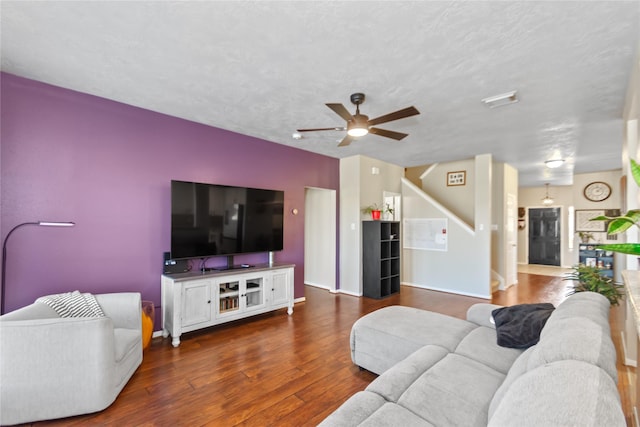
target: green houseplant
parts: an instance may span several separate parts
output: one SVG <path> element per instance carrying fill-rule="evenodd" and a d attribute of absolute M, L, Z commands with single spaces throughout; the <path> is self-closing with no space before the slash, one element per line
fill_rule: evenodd
<path fill-rule="evenodd" d="M 580 231 L 575 233 L 578 234 L 578 235 L 581 241 L 581 243 L 589 243 L 590 240 L 594 239 L 594 235 L 590 232 L 589 232 Z"/>
<path fill-rule="evenodd" d="M 607 230 L 608 234 L 616 234 L 624 232 L 635 225 L 640 228 L 640 210 L 636 209 L 631 209 L 626 214 L 617 217 L 599 216 L 591 219 L 591 221 L 609 221 Z M 618 243 L 614 244 L 609 244 L 601 246 L 602 249 L 627 254 L 636 255 L 640 256 L 640 243 Z M 630 171 L 636 184 L 640 187 L 640 167 L 637 162 L 632 159 L 630 161 Z"/>
<path fill-rule="evenodd" d="M 387 204 L 380 206 L 376 203 L 363 207 L 361 211 L 364 214 L 372 214 L 372 219 L 376 220 L 380 220 L 381 213 L 386 213 L 393 214 L 393 209 Z"/>
<path fill-rule="evenodd" d="M 589 266 L 580 264 L 573 267 L 573 272 L 566 275 L 563 280 L 572 280 L 574 284 L 573 290 L 569 292 L 569 295 L 579 292 L 589 291 L 599 293 L 607 298 L 611 305 L 619 305 L 620 300 L 624 295 L 620 286 L 612 278 L 606 277 L 600 274 L 600 269 L 594 266 Z"/>

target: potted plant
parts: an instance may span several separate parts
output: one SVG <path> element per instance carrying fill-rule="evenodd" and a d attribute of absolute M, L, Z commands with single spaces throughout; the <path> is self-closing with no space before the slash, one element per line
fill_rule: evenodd
<path fill-rule="evenodd" d="M 393 209 L 387 203 L 381 207 L 376 203 L 375 203 L 362 208 L 362 214 L 371 214 L 373 220 L 380 220 L 382 213 L 386 213 L 393 214 Z"/>
<path fill-rule="evenodd" d="M 613 279 L 600 274 L 600 269 L 594 266 L 589 266 L 580 264 L 573 267 L 573 272 L 567 274 L 563 280 L 570 280 L 574 282 L 573 289 L 568 295 L 578 292 L 590 291 L 599 293 L 607 298 L 611 305 L 619 305 L 619 301 L 624 295 L 619 284 L 613 281 Z"/>
<path fill-rule="evenodd" d="M 640 227 L 640 210 L 635 209 L 629 210 L 626 214 L 617 217 L 599 216 L 591 219 L 591 221 L 609 221 L 607 232 L 609 234 L 617 234 L 626 231 L 634 225 Z M 601 249 L 627 254 L 640 256 L 640 243 L 618 243 L 616 244 L 608 244 L 601 246 Z M 640 187 L 640 167 L 637 162 L 632 159 L 630 161 L 630 170 L 636 184 Z"/>
<path fill-rule="evenodd" d="M 578 235 L 581 241 L 581 243 L 589 243 L 590 240 L 595 238 L 594 237 L 593 233 L 589 232 L 580 231 L 575 233 L 578 234 Z"/>

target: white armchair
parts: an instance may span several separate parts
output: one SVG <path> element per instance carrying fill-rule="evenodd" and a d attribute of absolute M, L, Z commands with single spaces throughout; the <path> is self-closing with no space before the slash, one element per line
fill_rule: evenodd
<path fill-rule="evenodd" d="M 60 318 L 56 312 L 46 304 L 35 303 L 0 317 L 0 424 L 14 424 L 66 417 L 103 410 L 113 402 L 142 361 L 141 314 L 141 298 L 139 293 L 115 293 L 95 295 L 106 317 Z"/>

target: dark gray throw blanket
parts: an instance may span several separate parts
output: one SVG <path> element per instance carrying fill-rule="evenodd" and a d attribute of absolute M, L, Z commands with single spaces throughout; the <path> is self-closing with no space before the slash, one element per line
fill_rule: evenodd
<path fill-rule="evenodd" d="M 497 344 L 504 347 L 525 349 L 538 343 L 541 332 L 549 317 L 555 308 L 551 303 L 539 303 L 537 304 L 523 304 L 500 308 L 492 311 L 492 315 L 495 322 L 497 335 Z"/>

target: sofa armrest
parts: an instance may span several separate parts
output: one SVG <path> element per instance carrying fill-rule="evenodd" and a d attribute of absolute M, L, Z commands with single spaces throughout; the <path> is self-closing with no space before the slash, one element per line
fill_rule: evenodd
<path fill-rule="evenodd" d="M 492 311 L 496 309 L 501 308 L 502 306 L 493 304 L 483 303 L 478 303 L 480 304 L 475 304 L 468 309 L 467 314 L 467 320 L 474 323 L 478 324 L 480 326 L 490 327 L 495 329 L 495 324 L 492 317 Z"/>
<path fill-rule="evenodd" d="M 103 311 L 107 317 L 112 319 L 114 328 L 120 328 L 141 330 L 141 297 L 140 293 L 131 292 L 129 293 L 119 293 L 97 294 L 95 296 Z"/>
<path fill-rule="evenodd" d="M 115 347 L 112 320 L 106 317 L 86 317 L 5 321 L 0 321 L 0 404 L 1 409 L 0 420 L 1 425 L 21 423 L 26 420 L 56 418 L 73 413 L 84 413 L 102 409 L 109 403 L 117 380 L 115 369 Z"/>

